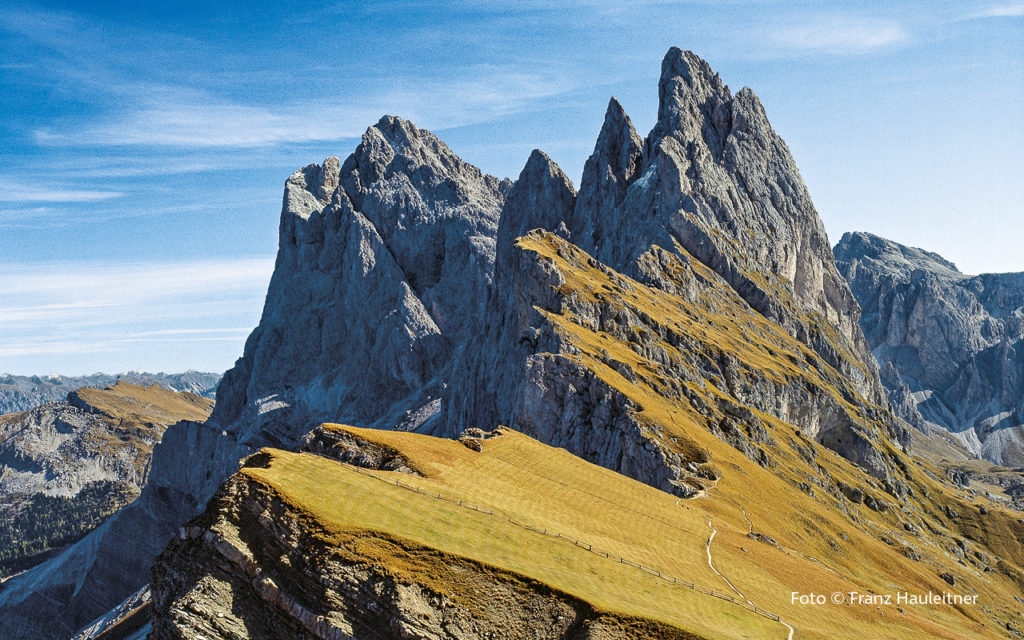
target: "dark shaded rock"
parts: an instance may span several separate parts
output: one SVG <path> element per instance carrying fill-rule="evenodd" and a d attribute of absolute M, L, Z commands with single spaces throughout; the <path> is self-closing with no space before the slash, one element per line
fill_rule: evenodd
<path fill-rule="evenodd" d="M 850 486 L 842 482 L 838 482 L 837 487 L 842 494 L 853 503 L 858 504 L 864 503 L 865 499 L 865 493 L 859 488 Z"/>
<path fill-rule="evenodd" d="M 890 507 L 889 503 L 882 499 L 878 499 L 870 495 L 865 495 L 863 499 L 864 505 L 875 511 L 882 512 L 887 512 Z"/>

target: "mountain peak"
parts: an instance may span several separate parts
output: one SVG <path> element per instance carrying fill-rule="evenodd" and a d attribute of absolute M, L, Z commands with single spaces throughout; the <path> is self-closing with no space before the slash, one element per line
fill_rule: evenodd
<path fill-rule="evenodd" d="M 589 252 L 596 254 L 603 241 L 610 233 L 614 234 L 616 223 L 614 209 L 620 206 L 625 198 L 628 187 L 640 173 L 642 168 L 644 144 L 622 106 L 613 96 L 609 101 L 602 127 L 593 151 L 586 162 L 574 211 L 569 226 L 574 243 Z"/>
<path fill-rule="evenodd" d="M 659 122 L 675 120 L 673 116 L 683 106 L 689 102 L 704 102 L 713 94 L 723 94 L 726 99 L 731 97 L 728 87 L 724 86 L 720 77 L 707 62 L 692 52 L 673 47 L 668 52 L 662 62 L 659 84 Z"/>
<path fill-rule="evenodd" d="M 670 47 L 662 61 L 662 84 L 672 77 L 681 77 L 685 79 L 691 88 L 695 86 L 695 82 L 702 82 L 720 90 L 722 85 L 719 75 L 705 60 L 690 50 L 683 50 L 677 47 Z"/>
<path fill-rule="evenodd" d="M 622 128 L 622 123 L 629 123 L 631 124 L 623 106 L 613 95 L 609 100 L 606 110 L 604 124 L 602 130 L 609 128 L 619 129 Z"/>
<path fill-rule="evenodd" d="M 507 195 L 500 218 L 497 237 L 497 270 L 499 273 L 511 254 L 512 244 L 515 238 L 534 228 L 553 230 L 564 224 L 571 214 L 575 203 L 576 191 L 571 181 L 557 164 L 543 151 L 534 149 L 517 180 Z"/>
<path fill-rule="evenodd" d="M 643 143 L 626 112 L 616 98 L 612 97 L 609 102 L 601 130 L 591 158 L 604 160 L 612 164 L 609 169 L 613 175 L 620 176 L 628 180 L 639 170 Z M 623 193 L 618 195 L 616 205 L 621 199 L 626 185 L 622 185 Z M 588 167 L 592 161 L 588 158 Z"/>
<path fill-rule="evenodd" d="M 898 243 L 879 236 L 864 232 L 846 232 L 835 246 L 834 252 L 838 262 L 850 262 L 854 260 L 870 260 L 877 263 L 886 270 L 895 270 L 903 272 L 922 270 L 947 278 L 959 279 L 965 277 L 958 269 L 955 264 L 936 253 Z"/>
<path fill-rule="evenodd" d="M 383 115 L 371 129 L 376 129 L 392 146 L 400 147 L 423 144 L 433 145 L 437 143 L 444 144 L 429 131 L 420 128 L 412 121 L 393 115 Z M 446 150 L 448 146 L 444 145 Z"/>

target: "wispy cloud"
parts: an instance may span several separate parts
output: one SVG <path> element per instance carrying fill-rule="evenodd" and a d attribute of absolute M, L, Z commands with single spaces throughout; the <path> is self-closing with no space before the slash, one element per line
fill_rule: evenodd
<path fill-rule="evenodd" d="M 1007 17 L 1024 17 L 1024 3 L 1009 4 L 994 6 L 988 9 L 973 14 L 969 17 L 976 18 Z"/>
<path fill-rule="evenodd" d="M 515 63 L 483 64 L 470 60 L 454 65 L 390 65 L 373 74 L 350 66 L 340 75 L 331 65 L 319 70 L 313 65 L 226 70 L 219 62 L 232 53 L 219 41 L 197 42 L 175 33 L 144 26 L 116 25 L 124 37 L 110 41 L 111 26 L 88 14 L 17 8 L 0 20 L 0 29 L 30 40 L 46 64 L 40 71 L 48 86 L 67 93 L 69 99 L 92 105 L 87 114 L 65 115 L 26 132 L 39 145 L 102 147 L 120 146 L 195 149 L 246 149 L 283 144 L 326 142 L 358 137 L 383 114 L 401 115 L 434 130 L 487 121 L 536 107 L 537 101 L 570 92 L 578 86 L 558 61 L 526 70 Z M 406 48 L 419 37 L 418 47 L 433 48 L 452 34 L 432 27 L 419 36 L 406 30 L 401 33 Z M 164 65 L 171 51 L 208 51 L 196 70 Z M 332 84 L 324 83 L 325 75 L 336 78 Z M 306 85 L 321 89 L 305 91 Z M 172 56 L 185 61 L 189 56 Z"/>
<path fill-rule="evenodd" d="M 268 257 L 227 260 L 207 260 L 179 263 L 133 263 L 119 264 L 73 263 L 43 265 L 30 268 L 9 264 L 1 269 L 5 276 L 0 283 L 0 324 L 4 330 L 0 343 L 23 341 L 25 334 L 32 335 L 56 329 L 76 331 L 91 327 L 115 327 L 109 334 L 123 337 L 127 332 L 116 327 L 146 321 L 151 322 L 188 324 L 205 315 L 222 314 L 241 298 L 257 309 L 273 267 L 273 260 Z M 158 329 L 179 331 L 190 327 L 172 326 Z"/>
<path fill-rule="evenodd" d="M 151 157 L 131 157 L 75 156 L 75 161 L 57 165 L 56 169 L 61 175 L 71 179 L 122 178 L 138 178 L 186 174 L 203 172 L 222 171 L 235 167 L 244 167 L 246 161 L 251 162 L 252 157 L 233 154 L 229 156 L 218 155 L 214 160 L 203 158 L 169 158 L 165 156 Z"/>
<path fill-rule="evenodd" d="M 203 330 L 161 333 L 154 335 L 143 333 L 91 340 L 68 340 L 39 337 L 21 340 L 16 344 L 0 344 L 0 357 L 23 357 L 27 356 L 89 354 L 122 350 L 128 347 L 145 343 L 154 343 L 173 342 L 175 346 L 180 348 L 183 343 L 238 343 L 244 340 L 252 329 L 233 329 L 229 331 L 215 330 Z"/>
<path fill-rule="evenodd" d="M 890 20 L 853 18 L 836 16 L 828 16 L 801 20 L 774 28 L 770 34 L 772 42 L 776 45 L 788 49 L 835 54 L 851 54 L 862 53 L 908 41 L 909 35 L 899 23 Z"/>
<path fill-rule="evenodd" d="M 20 265 L 9 265 L 2 268 L 5 276 L 0 282 L 0 300 L 9 300 L 18 296 L 44 301 L 43 304 L 140 304 L 156 299 L 165 299 L 189 293 L 218 293 L 242 287 L 265 285 L 273 268 L 273 259 L 269 257 L 205 260 L 177 263 L 58 263 L 28 267 Z"/>
<path fill-rule="evenodd" d="M 115 199 L 124 196 L 122 192 L 97 190 L 56 188 L 21 184 L 0 179 L 0 202 L 35 203 L 76 203 L 91 202 Z"/>
<path fill-rule="evenodd" d="M 126 221 L 177 215 L 215 215 L 222 212 L 246 207 L 272 209 L 277 203 L 246 194 L 238 196 L 207 197 L 189 202 L 180 200 L 178 204 L 137 206 L 135 201 L 119 201 L 110 204 L 68 203 L 54 203 L 50 206 L 32 206 L 27 203 L 15 203 L 10 207 L 0 207 L 0 229 L 55 229 L 97 224 L 113 221 Z"/>
<path fill-rule="evenodd" d="M 58 355 L 72 357 L 83 354 L 182 353 L 184 360 L 202 362 L 204 353 L 216 345 L 216 350 L 241 353 L 242 345 L 256 319 L 274 263 L 271 257 L 148 263 L 67 262 L 31 266 L 12 264 L 0 265 L 0 342 L 0 357 L 12 360 Z M 75 365 L 86 370 L 95 365 Z M 91 362 L 87 357 L 75 362 Z M 7 368 L 0 359 L 0 369 Z"/>
<path fill-rule="evenodd" d="M 431 129 L 442 129 L 486 121 L 528 108 L 536 101 L 564 94 L 575 88 L 574 83 L 558 77 L 557 71 L 530 73 L 488 67 L 462 71 L 457 79 L 390 78 L 387 86 L 353 100 L 348 92 L 333 99 L 319 99 L 280 104 L 251 104 L 219 100 L 202 92 L 176 87 L 163 87 L 157 92 L 151 87 L 140 87 L 138 100 L 129 108 L 95 121 L 62 124 L 58 127 L 37 129 L 34 133 L 37 142 L 44 145 L 157 145 L 175 147 L 208 147 L 239 148 L 338 140 L 358 137 L 383 114 L 401 115 Z"/>

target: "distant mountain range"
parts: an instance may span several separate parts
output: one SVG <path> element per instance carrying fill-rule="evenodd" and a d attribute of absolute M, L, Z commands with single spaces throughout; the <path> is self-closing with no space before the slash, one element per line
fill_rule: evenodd
<path fill-rule="evenodd" d="M 0 374 L 0 414 L 24 411 L 45 403 L 64 400 L 68 393 L 83 387 L 101 388 L 123 382 L 145 386 L 156 384 L 170 391 L 183 391 L 213 399 L 222 374 L 190 370 L 182 373 L 153 373 L 132 371 L 116 374 L 99 373 L 83 376 L 43 375 L 26 376 Z"/>

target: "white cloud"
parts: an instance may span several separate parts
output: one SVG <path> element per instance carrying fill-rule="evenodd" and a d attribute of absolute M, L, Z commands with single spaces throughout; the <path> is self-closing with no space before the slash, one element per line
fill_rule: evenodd
<path fill-rule="evenodd" d="M 54 167 L 63 176 L 74 179 L 135 178 L 221 171 L 230 166 L 243 166 L 246 160 L 251 161 L 251 157 L 237 157 L 233 154 L 226 157 L 219 153 L 215 160 L 192 158 L 140 157 L 102 157 L 88 156 L 82 157 L 76 154 L 73 161 Z"/>
<path fill-rule="evenodd" d="M 356 101 L 349 97 L 272 105 L 259 105 L 219 101 L 204 93 L 171 87 L 139 87 L 139 98 L 133 108 L 97 121 L 39 129 L 34 132 L 37 143 L 54 146 L 75 145 L 105 146 L 118 145 L 149 145 L 209 148 L 241 148 L 357 138 L 384 114 L 398 115 L 435 130 L 486 121 L 525 109 L 537 101 L 571 91 L 575 86 L 551 70 L 543 75 L 487 67 L 465 72 L 462 78 L 433 80 L 392 78 L 387 80 L 389 86 L 372 95 L 364 94 Z"/>
<path fill-rule="evenodd" d="M 222 292 L 259 285 L 265 285 L 273 268 L 273 259 L 268 257 L 227 260 L 201 260 L 179 263 L 57 263 L 27 267 L 19 265 L 10 265 L 2 269 L 5 276 L 0 282 L 0 300 L 8 301 L 20 297 L 38 300 L 40 304 L 73 305 L 98 305 L 139 303 L 197 292 L 209 293 Z"/>
<path fill-rule="evenodd" d="M 901 25 L 893 21 L 873 19 L 860 19 L 844 17 L 824 17 L 811 20 L 805 20 L 775 28 L 771 33 L 773 44 L 792 49 L 838 54 L 860 53 L 900 43 L 908 40 L 908 35 Z"/>
<path fill-rule="evenodd" d="M 0 184 L 0 202 L 50 203 L 76 203 L 108 200 L 122 197 L 124 193 L 112 191 L 52 188 L 28 185 L 2 180 Z"/>
<path fill-rule="evenodd" d="M 96 340 L 80 340 L 48 339 L 44 337 L 39 337 L 20 340 L 15 344 L 0 343 L 0 357 L 16 357 L 52 355 L 86 354 L 124 350 L 125 346 L 153 343 L 157 344 L 171 342 L 178 347 L 185 343 L 242 343 L 252 329 L 232 329 L 227 331 L 214 329 L 212 330 L 185 330 L 178 332 L 156 332 L 135 334 Z"/>
<path fill-rule="evenodd" d="M 245 258 L 236 260 L 208 260 L 183 263 L 137 263 L 115 264 L 80 263 L 50 264 L 30 268 L 14 265 L 0 267 L 5 276 L 0 282 L 0 324 L 4 329 L 0 342 L 14 344 L 28 337 L 54 331 L 78 332 L 105 326 L 111 334 L 123 337 L 129 333 L 123 327 L 144 322 L 155 325 L 153 331 L 176 332 L 195 329 L 189 325 L 201 318 L 232 315 L 234 305 L 251 305 L 250 314 L 258 308 L 273 268 L 273 260 L 269 258 Z"/>
<path fill-rule="evenodd" d="M 219 354 L 218 360 L 240 355 L 243 342 L 257 319 L 273 266 L 272 257 L 250 258 L 143 263 L 68 262 L 29 266 L 12 264 L 0 265 L 0 346 L 0 366 L 27 369 L 29 361 L 52 361 L 55 355 L 69 367 L 102 368 L 103 359 L 84 365 L 70 362 L 93 362 L 87 354 L 109 354 L 124 367 L 140 354 L 177 355 L 186 362 L 202 363 L 208 354 Z"/>
<path fill-rule="evenodd" d="M 1024 17 L 1024 3 L 1011 4 L 992 7 L 986 10 L 975 13 L 970 17 L 978 18 L 1001 17 Z"/>

